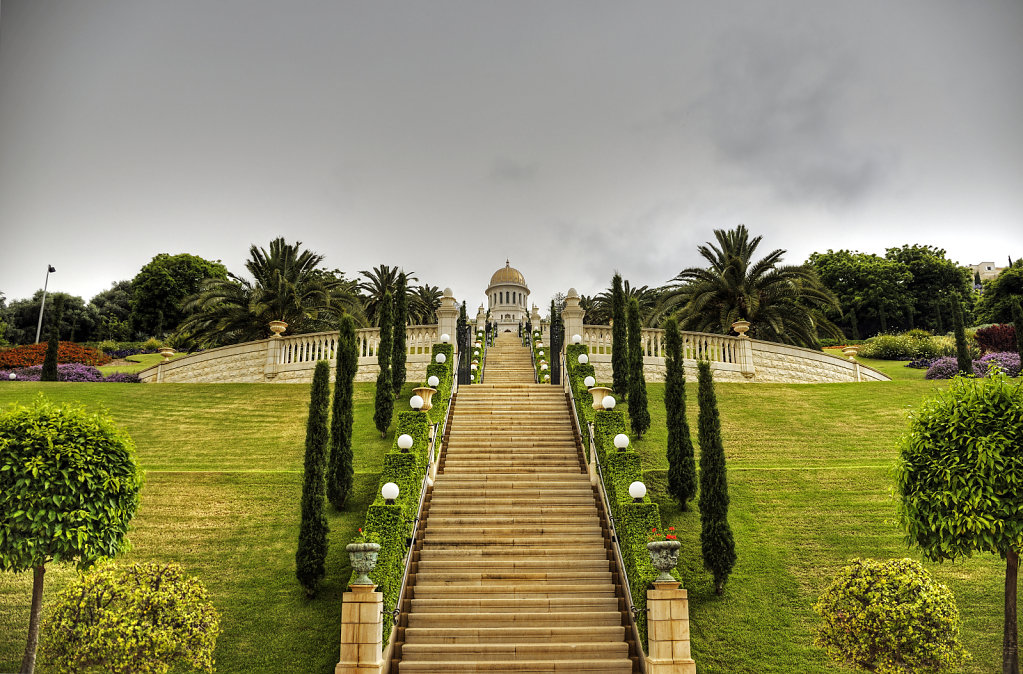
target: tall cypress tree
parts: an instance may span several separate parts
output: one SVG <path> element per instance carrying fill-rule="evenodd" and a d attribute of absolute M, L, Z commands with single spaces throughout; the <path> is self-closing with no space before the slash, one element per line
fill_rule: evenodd
<path fill-rule="evenodd" d="M 354 319 L 346 313 L 340 319 L 334 394 L 331 425 L 331 445 L 327 476 L 327 496 L 333 506 L 339 510 L 343 509 L 353 484 L 353 459 L 352 440 L 354 381 L 358 365 L 358 348 L 356 338 Z"/>
<path fill-rule="evenodd" d="M 40 378 L 41 381 L 58 381 L 58 371 L 57 367 L 59 342 L 59 327 L 62 316 L 63 304 L 63 297 L 57 294 L 54 298 L 54 307 L 50 332 Z"/>
<path fill-rule="evenodd" d="M 693 446 L 686 414 L 686 401 L 684 359 L 681 340 L 676 319 L 672 317 L 665 322 L 666 364 L 665 401 L 667 430 L 668 492 L 679 503 L 682 510 L 688 510 L 688 502 L 695 497 L 697 490 L 697 478 Z"/>
<path fill-rule="evenodd" d="M 633 431 L 639 440 L 650 426 L 650 416 L 648 408 L 643 365 L 644 354 L 641 338 L 641 328 L 639 314 L 639 306 L 636 298 L 631 298 L 628 305 L 629 382 L 628 395 L 628 411 Z"/>
<path fill-rule="evenodd" d="M 713 574 L 716 594 L 722 595 L 725 583 L 736 561 L 736 555 L 733 537 L 727 518 L 729 501 L 725 459 L 721 435 L 720 422 L 710 364 L 706 361 L 700 361 L 698 398 L 699 405 L 698 436 L 701 452 L 700 465 L 700 487 L 699 506 L 701 513 L 701 550 L 705 567 Z"/>
<path fill-rule="evenodd" d="M 956 347 L 957 361 L 957 365 L 959 372 L 965 375 L 972 374 L 973 370 L 972 359 L 967 345 L 964 326 L 962 306 L 958 294 L 953 294 L 951 308 L 953 325 Z"/>
<path fill-rule="evenodd" d="M 621 397 L 627 397 L 629 388 L 629 349 L 627 341 L 626 306 L 622 279 L 620 274 L 615 273 L 612 280 L 612 350 L 613 390 Z"/>
<path fill-rule="evenodd" d="M 399 395 L 406 380 L 406 358 L 407 354 L 406 333 L 406 328 L 408 320 L 407 285 L 406 273 L 402 272 L 399 276 L 394 300 L 393 341 L 391 366 L 392 388 L 395 396 Z"/>
<path fill-rule="evenodd" d="M 393 325 L 392 320 L 392 297 L 390 291 L 387 291 L 380 303 L 379 312 L 380 340 L 377 354 L 379 369 L 379 373 L 376 384 L 376 388 L 374 422 L 382 437 L 386 437 L 386 433 L 391 421 L 394 403 L 394 396 L 391 383 L 391 376 L 390 359 L 392 352 Z"/>
<path fill-rule="evenodd" d="M 328 545 L 327 536 L 329 530 L 324 512 L 326 458 L 329 438 L 328 429 L 328 413 L 330 393 L 329 384 L 329 363 L 321 360 L 316 363 L 312 385 L 307 425 L 300 529 L 298 547 L 296 554 L 296 574 L 308 597 L 314 597 L 318 585 L 325 575 L 325 563 Z"/>
<path fill-rule="evenodd" d="M 1019 299 L 1014 298 L 1012 302 L 1012 315 L 1015 333 L 1017 348 L 1020 358 L 1022 364 L 1023 362 L 1023 310 L 1021 308 Z"/>

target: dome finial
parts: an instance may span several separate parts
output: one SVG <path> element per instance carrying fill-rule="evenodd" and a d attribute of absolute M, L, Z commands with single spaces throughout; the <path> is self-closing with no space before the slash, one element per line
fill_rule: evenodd
<path fill-rule="evenodd" d="M 508 258 L 506 258 L 506 267 L 510 267 L 510 259 Z"/>

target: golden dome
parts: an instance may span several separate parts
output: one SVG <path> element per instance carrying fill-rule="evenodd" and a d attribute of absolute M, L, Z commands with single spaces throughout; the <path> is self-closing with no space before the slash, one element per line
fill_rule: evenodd
<path fill-rule="evenodd" d="M 506 259 L 506 266 L 494 273 L 490 281 L 490 286 L 509 283 L 527 286 L 523 274 L 515 268 L 510 267 L 510 261 Z"/>

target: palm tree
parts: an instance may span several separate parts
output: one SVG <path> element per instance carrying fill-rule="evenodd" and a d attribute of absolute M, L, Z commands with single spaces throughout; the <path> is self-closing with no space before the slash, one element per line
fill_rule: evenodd
<path fill-rule="evenodd" d="M 357 288 L 364 293 L 363 302 L 366 317 L 371 325 L 379 325 L 379 307 L 385 293 L 389 291 L 393 294 L 398 285 L 398 278 L 402 271 L 398 266 L 379 265 L 370 271 L 364 270 L 358 272 L 367 279 L 359 283 Z M 406 277 L 408 295 L 414 294 L 415 287 L 408 283 L 419 279 L 411 272 L 404 272 Z M 413 297 L 409 297 L 410 305 L 416 301 Z"/>
<path fill-rule="evenodd" d="M 750 238 L 746 226 L 740 225 L 732 230 L 714 230 L 717 246 L 709 242 L 697 250 L 711 264 L 708 269 L 693 267 L 680 271 L 665 294 L 664 303 L 668 311 L 676 308 L 681 327 L 695 331 L 730 334 L 733 321 L 744 319 L 751 322 L 751 337 L 814 348 L 821 335 L 841 338 L 842 332 L 823 315 L 826 309 L 839 308 L 838 298 L 823 286 L 812 266 L 781 265 L 784 250 L 778 248 L 756 262 L 752 258 L 763 237 Z"/>
<path fill-rule="evenodd" d="M 653 327 L 654 312 L 660 295 L 660 289 L 652 289 L 646 285 L 639 287 L 632 287 L 629 281 L 625 280 L 623 286 L 626 307 L 631 299 L 637 299 L 642 323 L 645 327 Z M 587 324 L 600 325 L 609 324 L 611 317 L 612 289 L 609 288 L 589 299 L 589 308 L 586 314 L 585 320 Z"/>
<path fill-rule="evenodd" d="M 424 284 L 414 288 L 414 293 L 410 298 L 410 317 L 414 324 L 425 325 L 437 324 L 436 310 L 441 304 L 442 290 L 437 286 Z"/>
<path fill-rule="evenodd" d="M 203 282 L 198 293 L 186 299 L 182 308 L 189 314 L 176 331 L 176 337 L 188 344 L 206 347 L 265 338 L 269 333 L 268 323 L 273 320 L 282 320 L 288 324 L 288 333 L 294 334 L 333 329 L 341 313 L 350 312 L 358 319 L 362 319 L 362 308 L 353 282 L 345 280 L 342 274 L 319 269 L 324 256 L 301 248 L 301 241 L 290 245 L 280 236 L 271 242 L 268 251 L 255 245 L 250 246 L 250 259 L 244 264 L 254 281 L 229 273 L 227 279 L 211 278 Z"/>

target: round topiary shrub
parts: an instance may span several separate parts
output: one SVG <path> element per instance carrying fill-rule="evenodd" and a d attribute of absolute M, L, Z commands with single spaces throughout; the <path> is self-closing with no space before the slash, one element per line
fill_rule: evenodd
<path fill-rule="evenodd" d="M 218 613 L 211 603 L 205 587 L 194 577 L 186 576 L 178 564 L 147 563 L 121 567 L 111 564 L 78 577 L 59 594 L 50 616 L 44 624 L 44 655 L 60 673 L 88 671 L 153 674 L 179 670 L 214 672 L 214 649 L 220 629 Z"/>
<path fill-rule="evenodd" d="M 947 587 L 934 581 L 918 562 L 910 559 L 896 559 L 885 561 L 858 559 L 840 571 L 837 578 L 824 592 L 813 608 L 823 620 L 817 631 L 817 642 L 833 661 L 883 674 L 907 674 L 917 672 L 938 672 L 961 663 L 968 655 L 960 642 L 960 619 L 953 594 Z"/>

